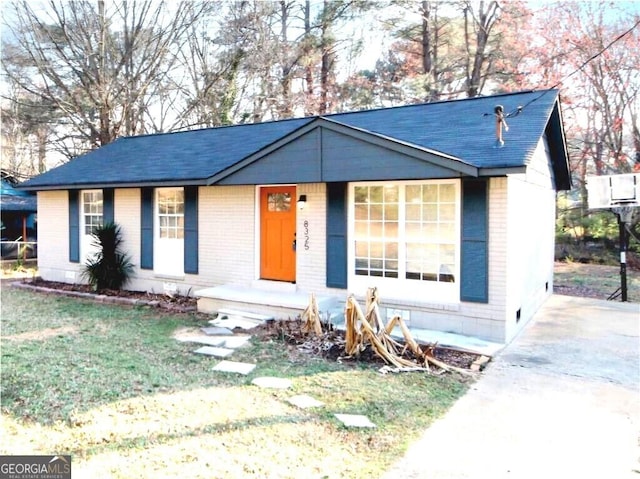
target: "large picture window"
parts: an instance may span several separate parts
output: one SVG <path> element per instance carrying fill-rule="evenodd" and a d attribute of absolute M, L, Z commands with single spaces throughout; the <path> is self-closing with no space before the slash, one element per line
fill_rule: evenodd
<path fill-rule="evenodd" d="M 460 202 L 460 182 L 456 180 L 430 180 L 386 183 L 355 183 L 351 185 L 350 194 L 351 235 L 350 250 L 350 286 L 359 289 L 370 286 L 378 286 L 390 295 L 423 294 L 434 293 L 434 299 L 459 300 Z"/>

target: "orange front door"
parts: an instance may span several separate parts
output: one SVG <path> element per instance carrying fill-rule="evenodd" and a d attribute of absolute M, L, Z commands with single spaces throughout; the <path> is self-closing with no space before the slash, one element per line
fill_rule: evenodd
<path fill-rule="evenodd" d="M 294 244 L 296 237 L 296 186 L 279 186 L 277 187 L 264 187 L 260 189 L 261 233 L 261 279 L 295 282 L 296 278 L 296 258 Z"/>

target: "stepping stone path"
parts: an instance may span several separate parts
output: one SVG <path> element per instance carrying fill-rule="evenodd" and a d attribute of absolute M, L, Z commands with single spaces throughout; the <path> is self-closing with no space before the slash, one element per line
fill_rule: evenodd
<path fill-rule="evenodd" d="M 176 339 L 182 342 L 191 342 L 207 345 L 194 351 L 194 353 L 208 355 L 218 357 L 226 357 L 232 354 L 234 350 L 247 344 L 252 336 L 248 335 L 236 335 L 231 329 L 238 327 L 245 329 L 250 329 L 262 323 L 261 316 L 250 313 L 233 312 L 239 316 L 220 315 L 215 319 L 208 322 L 214 326 L 201 328 L 201 330 L 206 336 L 199 335 L 185 336 Z"/>
<path fill-rule="evenodd" d="M 225 339 L 224 343 L 224 347 L 234 349 L 236 349 L 247 345 L 251 337 L 252 336 L 233 336 Z"/>
<path fill-rule="evenodd" d="M 259 377 L 252 380 L 252 384 L 264 388 L 287 389 L 292 386 L 292 381 L 288 379 L 284 378 L 274 377 Z"/>
<path fill-rule="evenodd" d="M 185 342 L 190 342 L 202 344 L 210 346 L 222 346 L 225 344 L 226 338 L 214 337 L 192 336 L 187 336 L 179 338 L 178 337 L 178 341 Z"/>
<path fill-rule="evenodd" d="M 374 428 L 377 426 L 370 421 L 367 417 L 363 415 L 341 414 L 334 414 L 334 416 L 346 426 L 349 427 L 363 427 Z"/>
<path fill-rule="evenodd" d="M 303 409 L 316 407 L 320 407 L 325 406 L 323 402 L 319 401 L 312 397 L 307 395 L 297 395 L 287 399 L 286 401 L 295 406 Z"/>
<path fill-rule="evenodd" d="M 194 351 L 194 353 L 224 358 L 232 354 L 235 351 L 232 349 L 228 349 L 224 348 L 207 346 L 204 346 Z"/>
<path fill-rule="evenodd" d="M 253 371 L 257 365 L 254 364 L 246 363 L 223 360 L 212 369 L 215 371 L 236 373 L 246 375 Z"/>
<path fill-rule="evenodd" d="M 230 310 L 219 310 L 217 318 L 209 321 L 212 326 L 200 329 L 208 336 L 187 336 L 177 339 L 183 342 L 192 342 L 206 345 L 194 350 L 194 353 L 223 358 L 231 355 L 234 350 L 247 344 L 252 336 L 248 335 L 237 335 L 231 330 L 237 328 L 248 330 L 274 318 L 267 316 Z M 213 369 L 214 371 L 235 373 L 247 375 L 255 369 L 255 364 L 245 363 L 226 360 L 221 360 Z M 348 414 L 333 414 L 345 427 L 372 428 L 378 427 L 365 416 Z M 251 380 L 252 384 L 262 388 L 281 389 L 289 389 L 292 385 L 292 381 L 286 378 L 270 377 L 258 377 Z M 324 403 L 308 395 L 298 395 L 285 399 L 288 403 L 302 409 L 323 407 Z"/>
<path fill-rule="evenodd" d="M 213 336 L 233 336 L 234 333 L 230 330 L 226 328 L 220 327 L 204 327 L 200 329 L 202 330 L 201 331 L 208 335 Z"/>
<path fill-rule="evenodd" d="M 240 317 L 235 316 L 231 317 L 224 316 L 209 321 L 209 324 L 218 327 L 229 329 L 229 330 L 237 328 L 244 329 L 251 329 L 263 323 L 261 322 L 263 321 Z"/>

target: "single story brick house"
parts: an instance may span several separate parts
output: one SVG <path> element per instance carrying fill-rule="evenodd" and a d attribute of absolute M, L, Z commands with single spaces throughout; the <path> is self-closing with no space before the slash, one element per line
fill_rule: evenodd
<path fill-rule="evenodd" d="M 123 230 L 126 249 L 136 266 L 131 289 L 159 292 L 167 290 L 200 296 L 199 307 L 206 312 L 233 300 L 255 309 L 289 313 L 284 296 L 308 299 L 309 293 L 343 302 L 350 293 L 362 298 L 368 287 L 377 286 L 386 311 L 401 312 L 413 327 L 447 331 L 508 343 L 553 291 L 555 192 L 572 187 L 558 91 L 543 90 L 189 131 L 122 138 L 25 182 L 23 188 L 37 191 L 40 239 L 38 261 L 41 276 L 46 280 L 77 282 L 83 261 L 91 252 L 89 234 L 93 226 L 114 220 Z M 495 108 L 502 105 L 509 124 L 501 148 L 495 140 L 500 126 Z"/>

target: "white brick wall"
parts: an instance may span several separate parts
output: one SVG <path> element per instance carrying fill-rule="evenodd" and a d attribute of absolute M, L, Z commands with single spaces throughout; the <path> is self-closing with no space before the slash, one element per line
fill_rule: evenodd
<path fill-rule="evenodd" d="M 507 259 L 505 253 L 507 249 L 507 177 L 490 178 L 489 185 L 489 303 L 460 302 L 457 308 L 439 309 L 435 306 L 427 307 L 412 307 L 411 322 L 412 327 L 438 330 L 476 336 L 486 339 L 501 342 L 505 339 L 505 316 L 507 285 L 506 273 L 507 269 Z M 384 304 L 390 307 L 402 307 L 402 304 Z"/>
<path fill-rule="evenodd" d="M 140 235 L 141 221 L 140 217 L 141 207 L 141 194 L 140 189 L 134 188 L 116 189 L 114 193 L 114 221 L 120 226 L 123 237 L 123 250 L 129 255 L 134 266 L 134 274 L 131 282 L 127 288 L 134 290 L 151 291 L 160 289 L 156 285 L 148 282 L 149 276 L 148 272 L 140 269 Z"/>
<path fill-rule="evenodd" d="M 297 284 L 299 289 L 311 291 L 318 293 L 326 289 L 325 283 L 326 269 L 326 188 L 324 184 L 305 184 L 297 186 L 297 195 L 303 194 L 307 195 L 307 202 L 305 209 L 297 211 L 297 246 L 296 251 L 297 273 Z"/>
<path fill-rule="evenodd" d="M 402 302 L 386 300 L 382 291 L 383 307 L 411 309 L 411 326 L 416 327 L 434 329 L 478 336 L 503 342 L 505 335 L 506 280 L 507 260 L 505 253 L 507 249 L 507 178 L 491 178 L 489 186 L 489 304 L 463 302 L 455 305 L 443 304 L 427 304 L 409 300 Z M 298 289 L 305 291 L 312 291 L 318 294 L 332 294 L 345 299 L 348 291 L 328 288 L 325 287 L 326 264 L 326 188 L 324 184 L 298 185 L 298 194 L 306 194 L 308 199 L 307 209 L 298 212 L 298 250 L 297 259 L 298 265 L 297 281 Z M 306 220 L 309 228 L 309 250 L 304 249 L 305 230 L 303 226 Z M 353 291 L 358 296 L 363 296 L 366 291 Z"/>
<path fill-rule="evenodd" d="M 185 274 L 183 278 L 167 277 L 155 273 L 151 270 L 140 270 L 140 189 L 128 189 L 116 190 L 115 201 L 115 220 L 120 223 L 125 234 L 125 244 L 136 266 L 136 275 L 130 286 L 131 289 L 155 292 L 163 292 L 165 283 L 175 283 L 180 294 L 189 294 L 199 289 L 227 283 L 235 283 L 249 285 L 255 274 L 255 188 L 251 186 L 199 187 L 199 274 Z"/>
<path fill-rule="evenodd" d="M 489 303 L 425 304 L 409 300 L 405 302 L 386 302 L 382 291 L 383 307 L 411 309 L 411 326 L 473 335 L 497 341 L 509 341 L 526 322 L 551 290 L 553 269 L 554 193 L 540 173 L 545 167 L 541 163 L 536 174 L 489 179 Z M 229 283 L 249 285 L 259 276 L 257 205 L 257 189 L 253 186 L 215 186 L 199 188 L 199 274 L 169 279 L 157 276 L 152 271 L 140 269 L 140 189 L 117 189 L 115 193 L 115 221 L 122 227 L 125 247 L 136 267 L 131 289 L 161 292 L 166 281 L 176 282 L 179 292 L 184 294 L 206 287 Z M 297 213 L 297 290 L 323 295 L 331 294 L 345 299 L 348 291 L 326 288 L 326 184 L 303 184 L 298 186 L 296 194 L 307 194 L 307 207 Z M 70 282 L 70 273 L 78 272 L 78 264 L 68 263 L 68 193 L 64 192 L 39 192 L 39 268 L 44 279 Z M 535 156 L 537 164 L 547 159 L 542 142 Z M 521 309 L 521 319 L 516 325 L 515 316 L 517 309 Z"/>
<path fill-rule="evenodd" d="M 507 253 L 509 267 L 507 275 L 506 337 L 509 341 L 531 318 L 553 289 L 554 247 L 555 237 L 555 210 L 556 196 L 550 171 L 550 163 L 545 142 L 541 140 L 533 156 L 526 175 L 513 175 L 508 178 L 508 187 L 509 201 L 508 210 L 509 228 L 508 237 L 509 245 Z"/>
<path fill-rule="evenodd" d="M 539 141 L 532 157 L 527 167 L 526 174 L 526 182 L 536 185 L 546 189 L 554 189 L 554 184 L 553 179 L 550 173 L 553 169 L 551 162 L 551 158 L 549 154 L 548 143 L 544 135 Z"/>
<path fill-rule="evenodd" d="M 256 259 L 256 188 L 252 186 L 216 186 L 214 187 L 200 187 L 199 192 L 199 246 L 200 250 L 198 284 L 202 286 L 211 286 L 228 283 L 244 284 L 249 285 L 252 280 L 256 279 L 257 270 Z"/>
<path fill-rule="evenodd" d="M 37 194 L 38 202 L 38 266 L 41 277 L 46 280 L 73 283 L 79 281 L 79 264 L 68 262 L 69 254 L 69 220 L 68 191 L 44 191 Z"/>

